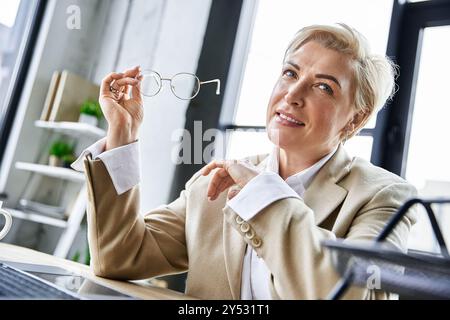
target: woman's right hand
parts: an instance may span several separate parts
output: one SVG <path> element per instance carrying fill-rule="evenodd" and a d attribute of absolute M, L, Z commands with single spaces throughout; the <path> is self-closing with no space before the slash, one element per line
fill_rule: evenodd
<path fill-rule="evenodd" d="M 106 147 L 106 151 L 131 143 L 137 140 L 138 130 L 143 120 L 144 114 L 142 97 L 140 92 L 140 88 L 142 77 L 140 67 L 136 67 L 121 73 L 112 73 L 103 79 L 100 91 L 99 102 L 108 125 L 108 129 Z"/>

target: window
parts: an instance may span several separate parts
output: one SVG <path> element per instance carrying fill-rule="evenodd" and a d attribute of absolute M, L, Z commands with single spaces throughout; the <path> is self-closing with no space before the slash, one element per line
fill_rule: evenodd
<path fill-rule="evenodd" d="M 3 105 L 10 78 L 11 80 L 12 70 L 14 66 L 15 59 L 14 55 L 17 50 L 17 46 L 21 44 L 15 39 L 13 39 L 19 35 L 14 34 L 14 28 L 20 3 L 20 0 L 10 1 L 6 2 L 0 13 L 0 105 Z"/>
<path fill-rule="evenodd" d="M 5 147 L 8 134 L 13 119 L 21 88 L 25 79 L 27 69 L 34 42 L 33 38 L 37 33 L 37 28 L 44 10 L 46 1 L 32 0 L 10 0 L 2 2 L 2 7 L 0 11 L 0 135 L 1 139 L 0 148 L 0 154 L 2 154 Z"/>
<path fill-rule="evenodd" d="M 450 150 L 447 146 L 446 137 L 450 136 L 450 130 L 448 126 L 448 120 L 450 116 L 450 104 L 447 97 L 447 78 L 450 73 L 450 63 L 448 59 L 450 55 L 450 43 L 441 39 L 450 39 L 450 26 L 445 26 L 424 28 L 414 103 L 412 125 L 406 165 L 406 178 L 416 186 L 419 191 L 419 197 L 434 198 L 450 195 L 450 173 L 448 169 L 450 161 Z M 419 221 L 412 229 L 413 233 L 410 239 L 410 248 L 432 251 L 439 251 L 438 244 L 432 236 L 431 228 L 425 212 L 420 212 Z M 450 242 L 450 205 L 442 205 L 435 208 L 445 240 Z"/>
<path fill-rule="evenodd" d="M 447 167 L 450 156 L 446 147 L 448 106 L 446 97 L 445 76 L 450 70 L 448 59 L 450 48 L 446 40 L 450 35 L 450 1 L 402 1 L 398 0 L 394 4 L 393 16 L 394 20 L 391 26 L 391 35 L 388 50 L 400 67 L 400 76 L 397 81 L 399 89 L 392 102 L 379 118 L 384 130 L 378 130 L 374 145 L 375 164 L 403 177 L 416 186 L 419 192 L 418 196 L 423 199 L 450 198 L 450 178 Z M 408 244 L 408 248 L 429 251 L 438 251 L 439 249 L 425 211 L 419 205 L 418 221 L 412 228 Z M 450 241 L 449 216 L 449 205 L 435 205 L 433 208 L 445 239 Z"/>
<path fill-rule="evenodd" d="M 288 43 L 296 32 L 302 27 L 312 24 L 330 24 L 338 22 L 343 22 L 354 27 L 368 38 L 374 51 L 381 54 L 385 54 L 388 39 L 393 0 L 369 1 L 354 0 L 336 1 L 331 0 L 311 1 L 286 0 L 282 2 L 267 0 L 261 0 L 256 2 L 254 18 L 254 24 L 250 39 L 250 43 L 245 65 L 243 69 L 240 89 L 235 104 L 226 104 L 224 108 L 236 105 L 232 119 L 222 119 L 222 123 L 230 120 L 225 127 L 239 129 L 231 134 L 227 151 L 227 158 L 240 158 L 252 154 L 270 152 L 271 144 L 264 131 L 267 104 L 281 67 L 284 52 Z M 347 150 L 351 153 L 370 160 L 372 147 L 372 132 L 376 123 L 374 118 L 366 127 L 363 135 L 350 139 L 347 144 Z M 260 129 L 259 133 L 251 132 L 247 133 L 245 129 Z"/>

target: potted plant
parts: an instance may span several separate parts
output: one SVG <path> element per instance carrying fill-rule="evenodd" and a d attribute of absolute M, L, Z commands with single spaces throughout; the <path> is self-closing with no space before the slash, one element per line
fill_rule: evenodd
<path fill-rule="evenodd" d="M 97 101 L 87 100 L 82 105 L 80 109 L 80 113 L 79 122 L 84 123 L 91 124 L 89 125 L 97 126 L 100 119 L 103 115 L 102 112 L 100 105 Z"/>
<path fill-rule="evenodd" d="M 55 141 L 51 146 L 51 147 L 49 151 L 50 156 L 49 157 L 49 165 L 54 166 L 62 166 L 63 164 L 63 158 L 73 154 L 73 148 L 68 144 L 64 141 Z"/>
<path fill-rule="evenodd" d="M 71 168 L 70 166 L 76 159 L 75 155 L 71 153 L 72 154 L 67 154 L 63 156 L 62 156 L 61 160 L 62 162 L 62 166 L 65 168 Z"/>

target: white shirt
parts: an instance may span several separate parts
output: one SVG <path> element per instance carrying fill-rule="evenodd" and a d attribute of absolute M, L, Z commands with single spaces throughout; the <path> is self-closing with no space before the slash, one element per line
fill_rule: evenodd
<path fill-rule="evenodd" d="M 265 171 L 250 181 L 228 204 L 237 214 L 247 222 L 266 207 L 276 201 L 290 197 L 303 197 L 304 192 L 310 184 L 313 178 L 322 167 L 334 154 L 337 150 L 337 146 L 334 150 L 310 167 L 289 177 L 284 181 L 279 174 L 279 149 L 275 146 L 269 156 L 265 167 Z M 262 258 L 258 256 L 255 250 L 247 245 L 243 266 L 241 286 L 241 299 L 249 300 L 253 299 L 260 300 L 268 300 L 272 299 L 269 287 L 270 279 L 270 271 Z"/>
<path fill-rule="evenodd" d="M 322 167 L 337 151 L 337 147 L 331 152 L 312 166 L 283 180 L 279 175 L 279 149 L 274 147 L 267 159 L 264 171 L 250 181 L 228 204 L 239 216 L 248 221 L 273 202 L 290 197 L 302 197 L 306 189 L 310 184 L 313 178 Z M 92 158 L 102 160 L 112 180 L 114 187 L 119 195 L 126 192 L 140 182 L 139 150 L 137 142 L 104 152 L 106 143 L 106 138 L 98 141 L 86 149 L 72 165 L 74 169 L 80 171 L 84 170 L 83 162 L 86 155 L 91 154 Z M 246 300 L 257 299 L 272 300 L 269 287 L 270 279 L 270 271 L 262 258 L 258 257 L 254 249 L 247 246 L 243 265 L 241 287 L 241 299 Z"/>

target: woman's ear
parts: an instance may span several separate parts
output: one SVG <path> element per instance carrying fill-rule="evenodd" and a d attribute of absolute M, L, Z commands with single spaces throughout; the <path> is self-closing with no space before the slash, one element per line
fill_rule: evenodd
<path fill-rule="evenodd" d="M 365 125 L 367 121 L 367 113 L 363 112 L 358 112 L 353 115 L 353 116 L 346 125 L 342 131 L 342 134 L 341 139 L 345 140 L 345 141 L 354 135 L 356 131 L 357 131 Z"/>
<path fill-rule="evenodd" d="M 367 112 L 361 111 L 355 114 L 352 122 L 354 126 L 355 129 L 353 130 L 358 130 L 365 126 L 367 122 L 369 114 Z"/>

